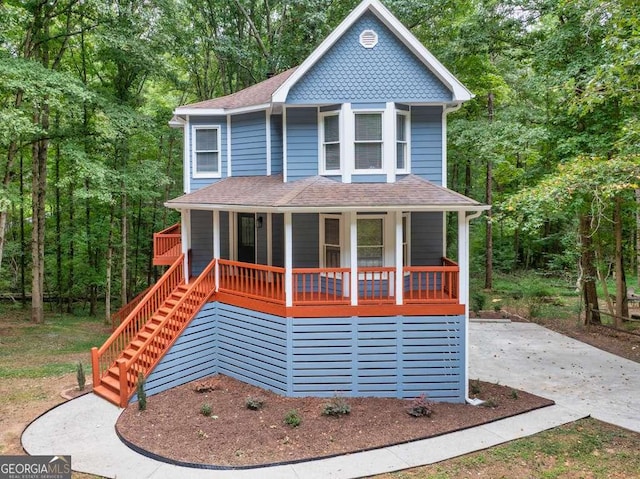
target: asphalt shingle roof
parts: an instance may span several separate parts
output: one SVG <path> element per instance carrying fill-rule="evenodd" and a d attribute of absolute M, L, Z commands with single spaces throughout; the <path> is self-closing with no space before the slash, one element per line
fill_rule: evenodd
<path fill-rule="evenodd" d="M 249 87 L 229 95 L 182 106 L 177 109 L 177 114 L 182 108 L 209 109 L 232 109 L 260 105 L 271 102 L 272 95 L 289 77 L 296 69 L 297 66 Z"/>
<path fill-rule="evenodd" d="M 229 206 L 258 207 L 290 209 L 315 207 L 319 209 L 340 207 L 345 208 L 416 207 L 440 207 L 444 210 L 451 209 L 474 209 L 483 208 L 482 204 L 465 196 L 414 175 L 409 175 L 398 180 L 394 183 L 342 183 L 325 177 L 315 176 L 291 182 L 284 183 L 281 175 L 267 176 L 235 177 L 226 178 L 196 191 L 168 201 L 166 205 L 170 207 L 205 205 L 224 207 Z"/>

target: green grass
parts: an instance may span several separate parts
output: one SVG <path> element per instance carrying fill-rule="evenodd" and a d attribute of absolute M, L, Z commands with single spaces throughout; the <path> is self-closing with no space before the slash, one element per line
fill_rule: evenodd
<path fill-rule="evenodd" d="M 109 329 L 102 324 L 102 320 L 85 316 L 58 314 L 47 314 L 44 324 L 35 324 L 29 321 L 29 312 L 9 306 L 3 305 L 0 309 L 0 378 L 36 378 L 57 376 L 76 371 L 77 362 L 81 360 L 86 372 L 90 376 L 90 349 L 94 346 L 100 346 L 109 335 Z"/>
<path fill-rule="evenodd" d="M 599 479 L 616 478 L 637 478 L 640 470 L 640 434 L 626 430 L 591 419 L 585 419 L 526 438 L 510 442 L 506 444 L 436 464 L 391 474 L 375 476 L 379 479 L 432 479 L 480 477 L 519 479 L 532 477 L 550 479 L 569 477 L 585 477 Z"/>

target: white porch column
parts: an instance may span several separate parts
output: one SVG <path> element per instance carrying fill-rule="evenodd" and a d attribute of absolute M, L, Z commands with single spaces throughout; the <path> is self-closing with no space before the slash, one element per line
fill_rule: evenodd
<path fill-rule="evenodd" d="M 359 293 L 358 282 L 358 269 L 357 246 L 357 214 L 354 210 L 346 214 L 349 222 L 349 237 L 350 259 L 350 283 L 351 305 L 355 306 L 358 305 L 358 297 Z"/>
<path fill-rule="evenodd" d="M 220 233 L 220 210 L 213 210 L 213 256 L 216 260 L 215 269 L 215 290 L 218 291 L 219 279 L 219 265 L 217 261 L 220 259 L 220 240 L 221 242 Z"/>
<path fill-rule="evenodd" d="M 395 289 L 396 305 L 403 305 L 404 284 L 403 263 L 403 211 L 395 211 L 395 265 L 396 269 L 395 274 Z"/>
<path fill-rule="evenodd" d="M 185 279 L 185 283 L 189 284 L 189 260 L 190 238 L 191 225 L 190 224 L 190 210 L 186 210 L 182 209 L 181 212 L 181 235 L 182 253 L 184 253 L 183 268 Z"/>
<path fill-rule="evenodd" d="M 292 243 L 292 212 L 284 212 L 284 237 L 285 247 L 284 256 L 285 278 L 285 305 L 289 307 L 293 306 L 293 290 L 292 259 L 293 252 Z"/>
<path fill-rule="evenodd" d="M 465 305 L 465 315 L 468 319 L 469 295 L 469 223 L 466 217 L 466 212 L 460 211 L 458 214 L 458 255 L 459 277 L 459 301 Z"/>

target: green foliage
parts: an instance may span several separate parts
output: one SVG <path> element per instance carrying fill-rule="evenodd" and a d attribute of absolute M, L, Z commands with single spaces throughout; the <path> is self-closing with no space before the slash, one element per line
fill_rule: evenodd
<path fill-rule="evenodd" d="M 477 395 L 481 393 L 480 383 L 479 379 L 475 379 L 470 381 L 469 386 L 470 393 L 473 395 Z"/>
<path fill-rule="evenodd" d="M 86 379 L 85 374 L 82 363 L 80 360 L 77 364 L 76 377 L 79 391 L 83 391 L 85 389 Z"/>
<path fill-rule="evenodd" d="M 213 409 L 210 403 L 203 403 L 200 409 L 200 414 L 201 414 L 206 417 L 210 417 L 212 415 Z"/>
<path fill-rule="evenodd" d="M 146 381 L 144 376 L 141 371 L 138 375 L 138 379 L 136 389 L 138 400 L 138 409 L 141 411 L 145 411 L 147 407 L 147 396 L 145 390 L 145 385 Z"/>
<path fill-rule="evenodd" d="M 427 395 L 423 392 L 421 395 L 411 400 L 410 404 L 406 411 L 410 416 L 417 417 L 430 417 L 433 413 L 433 403 L 427 399 Z"/>
<path fill-rule="evenodd" d="M 478 314 L 482 310 L 483 310 L 486 304 L 487 298 L 485 294 L 480 291 L 474 291 L 471 295 L 471 309 L 474 313 Z"/>
<path fill-rule="evenodd" d="M 250 396 L 246 398 L 245 402 L 245 406 L 247 409 L 254 410 L 259 410 L 263 408 L 265 404 L 265 400 L 263 398 L 259 397 Z"/>
<path fill-rule="evenodd" d="M 345 398 L 335 395 L 331 400 L 327 402 L 323 405 L 322 414 L 328 416 L 338 417 L 349 414 L 351 410 L 351 407 Z"/>
<path fill-rule="evenodd" d="M 283 420 L 283 421 L 286 425 L 290 427 L 295 428 L 301 425 L 302 421 L 302 418 L 298 411 L 294 409 L 295 410 L 290 410 L 285 416 Z"/>

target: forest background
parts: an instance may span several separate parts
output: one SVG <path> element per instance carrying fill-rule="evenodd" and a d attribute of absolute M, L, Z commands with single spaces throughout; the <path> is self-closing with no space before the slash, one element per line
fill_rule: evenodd
<path fill-rule="evenodd" d="M 300 63 L 355 6 L 358 0 L 119 0 L 0 0 L 0 297 L 30 305 L 34 322 L 43 322 L 45 303 L 60 311 L 108 315 L 154 281 L 162 272 L 152 265 L 152 234 L 178 221 L 176 213 L 163 207 L 163 201 L 182 194 L 182 133 L 167 126 L 175 106 L 232 93 Z M 581 290 L 589 321 L 598 322 L 597 281 L 615 275 L 617 315 L 626 315 L 626 270 L 640 279 L 640 11 L 637 0 L 385 0 L 386 6 L 477 96 L 448 118 L 448 187 L 493 206 L 492 212 L 473 224 L 471 253 L 473 277 L 482 276 L 484 289 L 492 289 L 494 272 L 509 273 L 525 269 L 548 275 L 564 275 Z"/>

